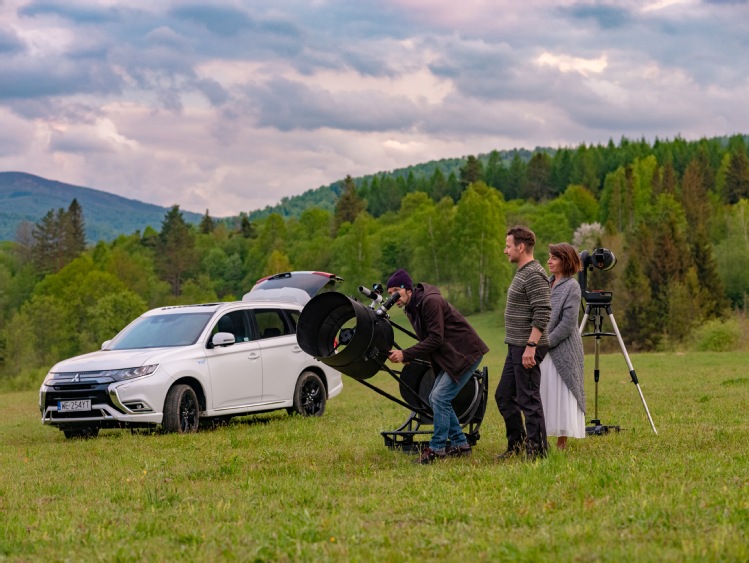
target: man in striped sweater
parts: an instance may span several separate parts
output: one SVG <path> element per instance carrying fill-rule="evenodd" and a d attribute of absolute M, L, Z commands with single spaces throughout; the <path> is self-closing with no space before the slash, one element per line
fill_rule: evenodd
<path fill-rule="evenodd" d="M 536 239 L 534 233 L 526 227 L 518 225 L 507 230 L 505 253 L 511 263 L 516 264 L 518 269 L 508 290 L 505 314 L 506 342 L 508 346 L 508 353 L 495 395 L 499 410 L 505 421 L 508 449 L 498 459 L 508 459 L 526 450 L 529 459 L 547 456 L 547 440 L 543 410 L 540 393 L 540 365 L 548 350 L 548 341 L 546 330 L 551 311 L 549 282 L 545 270 L 533 256 Z"/>

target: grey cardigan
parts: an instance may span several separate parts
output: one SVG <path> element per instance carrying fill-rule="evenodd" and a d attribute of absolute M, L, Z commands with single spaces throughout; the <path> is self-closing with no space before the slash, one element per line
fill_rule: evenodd
<path fill-rule="evenodd" d="M 585 412 L 584 371 L 584 356 L 582 339 L 579 333 L 578 314 L 581 301 L 581 293 L 580 286 L 573 277 L 564 277 L 554 284 L 551 290 L 551 318 L 547 327 L 549 344 L 549 355 L 561 378 L 576 399 L 582 411 Z M 556 277 L 552 275 L 549 279 L 551 284 Z"/>

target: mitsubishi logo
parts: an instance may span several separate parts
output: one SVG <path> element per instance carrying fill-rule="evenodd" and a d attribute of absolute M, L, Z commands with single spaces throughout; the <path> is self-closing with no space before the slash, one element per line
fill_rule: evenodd
<path fill-rule="evenodd" d="M 80 377 L 79 373 L 76 373 L 74 377 L 72 378 L 71 383 L 74 382 L 80 382 Z"/>

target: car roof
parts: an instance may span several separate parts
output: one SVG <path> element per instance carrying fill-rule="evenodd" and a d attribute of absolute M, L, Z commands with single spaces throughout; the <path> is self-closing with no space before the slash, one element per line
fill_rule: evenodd
<path fill-rule="evenodd" d="M 239 308 L 246 308 L 250 309 L 270 307 L 281 308 L 291 308 L 301 310 L 301 305 L 288 301 L 278 301 L 264 300 L 255 302 L 239 301 L 202 304 L 195 304 L 168 306 L 152 309 L 143 314 L 143 316 L 149 316 L 179 314 L 191 314 L 208 313 L 212 314 L 220 310 L 229 310 Z"/>

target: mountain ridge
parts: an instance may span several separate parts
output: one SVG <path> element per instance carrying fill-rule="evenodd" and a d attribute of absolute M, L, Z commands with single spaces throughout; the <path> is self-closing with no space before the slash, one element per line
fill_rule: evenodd
<path fill-rule="evenodd" d="M 129 234 L 150 226 L 158 231 L 168 208 L 120 196 L 92 188 L 74 185 L 48 179 L 25 172 L 0 172 L 0 240 L 14 240 L 18 226 L 24 221 L 37 222 L 51 209 L 67 209 L 73 199 L 76 199 L 83 209 L 88 244 L 102 240 L 109 241 L 122 234 Z M 196 224 L 201 220 L 202 214 L 181 210 L 186 222 Z"/>

